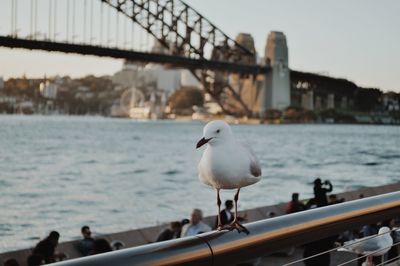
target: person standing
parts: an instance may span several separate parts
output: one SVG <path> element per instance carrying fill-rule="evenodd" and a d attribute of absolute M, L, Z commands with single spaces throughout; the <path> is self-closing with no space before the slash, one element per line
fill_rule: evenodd
<path fill-rule="evenodd" d="M 324 183 L 323 184 L 320 178 L 318 178 L 314 180 L 314 197 L 317 207 L 321 207 L 326 206 L 328 205 L 327 194 L 327 193 L 332 191 L 333 189 L 333 187 L 330 181 L 328 180 L 324 181 Z"/>

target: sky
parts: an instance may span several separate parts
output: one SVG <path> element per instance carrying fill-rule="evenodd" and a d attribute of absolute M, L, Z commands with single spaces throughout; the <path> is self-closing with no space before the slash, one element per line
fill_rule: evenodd
<path fill-rule="evenodd" d="M 251 34 L 255 40 L 256 49 L 259 55 L 263 56 L 268 32 L 273 31 L 282 31 L 286 34 L 289 51 L 289 65 L 291 69 L 308 72 L 321 73 L 336 77 L 348 79 L 363 87 L 376 87 L 386 91 L 392 90 L 400 93 L 400 15 L 400 1 L 390 0 L 283 0 L 185 0 L 189 4 L 230 36 L 234 38 L 238 33 L 243 32 Z M 52 76 L 57 74 L 79 77 L 89 74 L 102 75 L 111 75 L 122 68 L 122 60 L 68 54 L 0 48 L 0 75 L 6 78 L 24 74 L 30 77 Z M 0 9 L 0 34 L 5 34 L 11 27 L 11 0 L 1 0 Z M 19 16 L 18 27 L 29 29 L 29 7 L 24 10 L 20 10 L 25 0 L 18 0 Z M 40 2 L 39 11 L 49 9 L 49 0 L 35 0 Z M 48 17 L 43 15 L 42 27 L 47 27 Z M 62 9 L 63 2 L 68 0 L 58 0 L 58 9 Z M 122 28 L 119 37 L 120 41 L 126 37 Z M 87 0 L 88 5 L 101 1 Z M 136 31 L 135 40 L 143 37 Z M 57 16 L 62 16 L 64 12 L 60 10 Z M 66 28 L 60 22 L 58 28 Z M 77 32 L 80 24 L 77 19 Z M 142 39 L 138 45 L 144 45 Z M 77 6 L 82 13 L 83 8 Z M 76 1 L 82 4 L 82 0 Z"/>

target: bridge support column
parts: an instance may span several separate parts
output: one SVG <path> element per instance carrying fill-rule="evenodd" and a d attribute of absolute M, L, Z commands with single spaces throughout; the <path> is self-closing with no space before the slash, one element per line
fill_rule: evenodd
<path fill-rule="evenodd" d="M 266 113 L 269 108 L 270 110 L 271 103 L 270 103 L 272 95 L 272 88 L 271 90 L 272 84 L 272 69 L 268 70 L 270 71 L 267 71 L 263 74 L 264 76 L 263 82 L 260 93 L 260 119 L 260 123 L 264 123 L 264 122 L 266 118 Z"/>

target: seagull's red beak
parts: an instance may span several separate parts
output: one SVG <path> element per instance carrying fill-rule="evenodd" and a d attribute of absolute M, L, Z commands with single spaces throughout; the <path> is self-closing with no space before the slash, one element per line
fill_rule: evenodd
<path fill-rule="evenodd" d="M 196 146 L 196 149 L 199 148 L 205 144 L 208 143 L 209 140 L 210 142 L 211 138 L 207 139 L 206 140 L 203 136 L 203 138 L 199 140 Z"/>

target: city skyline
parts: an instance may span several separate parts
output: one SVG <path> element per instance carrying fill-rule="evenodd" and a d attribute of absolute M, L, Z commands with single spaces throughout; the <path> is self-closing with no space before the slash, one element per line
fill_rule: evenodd
<path fill-rule="evenodd" d="M 256 49 L 259 56 L 263 56 L 268 33 L 273 30 L 283 31 L 287 37 L 289 50 L 289 67 L 294 70 L 317 73 L 350 80 L 363 87 L 376 87 L 386 91 L 393 91 L 400 92 L 400 87 L 397 72 L 400 67 L 400 55 L 396 46 L 400 41 L 400 35 L 394 33 L 400 24 L 400 20 L 395 13 L 400 7 L 400 2 L 385 0 L 385 6 L 371 0 L 337 1 L 321 2 L 314 0 L 305 2 L 300 0 L 290 1 L 251 1 L 249 5 L 244 6 L 242 2 L 236 1 L 221 0 L 215 3 L 210 0 L 188 0 L 187 3 L 193 7 L 233 38 L 240 32 L 250 33 L 255 40 Z M 100 75 L 110 75 L 121 69 L 123 61 L 107 58 L 15 49 L 0 48 L 0 76 L 7 78 L 25 74 L 30 77 L 37 77 L 57 75 L 69 75 L 73 77 L 85 76 L 89 74 Z M 225 9 L 227 14 L 221 17 L 221 11 Z M 7 9 L 7 1 L 4 5 Z"/>

